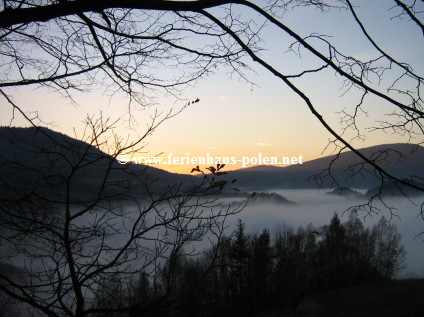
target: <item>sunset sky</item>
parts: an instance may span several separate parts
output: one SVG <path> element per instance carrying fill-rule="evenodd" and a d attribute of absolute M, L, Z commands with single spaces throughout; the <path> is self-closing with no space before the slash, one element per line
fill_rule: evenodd
<path fill-rule="evenodd" d="M 200 102 L 191 105 L 177 116 L 163 123 L 146 141 L 145 153 L 135 154 L 139 156 L 168 156 L 170 152 L 175 156 L 188 156 L 203 157 L 208 153 L 212 156 L 251 157 L 261 154 L 269 157 L 302 156 L 305 161 L 332 154 L 331 149 L 323 153 L 330 136 L 297 95 L 271 74 L 246 59 L 256 73 L 248 72 L 249 78 L 259 86 L 254 87 L 223 69 L 183 91 L 180 98 L 191 100 L 199 98 Z M 81 122 L 88 115 L 99 115 L 101 111 L 103 116 L 121 120 L 116 126 L 116 132 L 124 138 L 134 138 L 137 134 L 143 134 L 150 115 L 157 109 L 165 112 L 171 108 L 178 109 L 186 103 L 158 94 L 158 105 L 143 109 L 131 109 L 135 124 L 130 130 L 127 120 L 129 112 L 123 95 L 116 95 L 111 99 L 96 90 L 82 94 L 75 94 L 76 105 L 57 95 L 42 89 L 35 90 L 28 88 L 7 90 L 26 111 L 38 111 L 44 122 L 53 123 L 48 127 L 74 137 L 74 127 L 80 137 L 83 126 Z M 396 9 L 390 10 L 391 4 L 388 0 L 372 1 L 354 1 L 359 5 L 367 3 L 365 11 L 358 7 L 358 14 L 370 32 L 382 47 L 399 60 L 406 61 L 420 73 L 424 67 L 424 46 L 412 40 L 418 38 L 420 31 L 413 23 L 403 20 L 389 18 L 396 15 Z M 345 12 L 335 11 L 330 14 L 321 14 L 316 10 L 300 9 L 285 16 L 283 21 L 304 36 L 313 32 L 333 35 L 330 41 L 342 51 L 359 59 L 377 57 L 376 53 L 360 33 L 351 16 Z M 345 107 L 351 109 L 359 101 L 360 95 L 353 91 L 346 92 L 339 77 L 335 76 L 333 70 L 326 70 L 319 74 L 311 74 L 302 79 L 292 81 L 304 90 L 325 118 L 340 132 L 339 113 Z M 289 38 L 269 25 L 262 31 L 263 45 L 266 49 L 260 56 L 286 74 L 302 72 L 304 65 L 320 65 L 306 53 L 300 59 L 292 53 L 286 52 L 290 42 Z M 368 117 L 360 113 L 363 124 L 362 128 L 369 126 L 384 113 L 389 113 L 391 109 L 382 102 L 369 98 L 367 104 Z M 365 142 L 357 141 L 353 143 L 359 148 L 384 143 L 406 142 L 406 138 L 380 133 L 369 134 Z M 189 173 L 193 165 L 163 165 L 156 166 L 178 173 Z M 2 106 L 0 113 L 0 125 L 9 125 L 12 114 L 11 108 Z M 11 126 L 26 126 L 27 124 L 17 116 Z M 240 168 L 240 164 L 228 166 L 228 170 Z"/>

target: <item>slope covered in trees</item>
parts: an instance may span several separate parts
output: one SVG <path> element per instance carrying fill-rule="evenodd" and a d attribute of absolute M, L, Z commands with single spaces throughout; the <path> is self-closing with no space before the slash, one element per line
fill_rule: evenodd
<path fill-rule="evenodd" d="M 310 293 L 319 293 L 336 288 L 392 279 L 400 269 L 405 253 L 395 226 L 391 225 L 384 217 L 373 228 L 365 228 L 360 219 L 353 215 L 343 224 L 335 213 L 329 225 L 317 228 L 310 224 L 306 228 L 300 227 L 296 230 L 290 226 L 284 225 L 277 227 L 271 236 L 269 229 L 265 229 L 259 234 L 246 232 L 245 225 L 240 219 L 234 232 L 219 247 L 208 250 L 204 255 L 197 258 L 188 258 L 182 251 L 162 268 L 162 278 L 152 282 L 142 274 L 136 282 L 126 283 L 118 278 L 114 285 L 108 285 L 108 290 L 115 289 L 112 297 L 110 292 L 99 293 L 96 304 L 115 302 L 116 308 L 123 299 L 133 302 L 134 312 L 145 311 L 148 316 L 248 316 L 258 312 L 278 307 L 282 308 L 295 307 Z"/>

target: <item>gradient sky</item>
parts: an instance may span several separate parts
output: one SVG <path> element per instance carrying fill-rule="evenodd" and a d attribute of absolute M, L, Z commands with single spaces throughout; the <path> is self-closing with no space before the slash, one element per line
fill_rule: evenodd
<path fill-rule="evenodd" d="M 177 116 L 163 123 L 146 141 L 145 153 L 139 153 L 138 156 L 168 155 L 172 153 L 176 156 L 205 156 L 208 152 L 211 156 L 252 157 L 260 153 L 264 156 L 303 156 L 305 161 L 332 154 L 331 150 L 323 153 L 330 136 L 299 98 L 280 81 L 257 65 L 251 64 L 256 73 L 249 73 L 249 78 L 259 86 L 253 87 L 239 78 L 230 76 L 227 69 L 218 70 L 215 74 L 184 91 L 181 97 L 191 100 L 199 98 L 200 102 L 192 105 Z M 79 137 L 83 126 L 81 122 L 88 114 L 103 115 L 113 120 L 120 119 L 116 132 L 123 137 L 133 138 L 144 131 L 150 116 L 156 108 L 165 112 L 172 107 L 177 109 L 185 104 L 164 96 L 158 98 L 159 106 L 141 110 L 133 110 L 132 114 L 138 125 L 130 129 L 126 121 L 127 115 L 126 101 L 121 95 L 110 99 L 97 91 L 74 95 L 79 105 L 73 105 L 67 100 L 41 89 L 35 90 L 27 87 L 7 91 L 28 111 L 38 111 L 45 122 L 54 123 L 49 127 L 74 137 L 74 127 Z M 419 74 L 424 68 L 424 47 L 419 29 L 409 20 L 389 19 L 396 15 L 397 9 L 389 10 L 394 1 L 382 0 L 354 1 L 358 6 L 358 15 L 381 46 L 396 58 L 411 64 Z M 304 37 L 312 32 L 332 35 L 331 41 L 342 51 L 359 59 L 377 56 L 370 44 L 366 42 L 349 14 L 341 11 L 323 14 L 316 10 L 302 8 L 287 14 L 282 20 Z M 359 100 L 359 95 L 353 91 L 345 92 L 340 79 L 330 69 L 295 81 L 307 94 L 329 122 L 340 129 L 338 111 L 354 106 Z M 305 52 L 300 59 L 291 53 L 285 53 L 290 42 L 289 38 L 270 25 L 262 31 L 263 45 L 267 50 L 261 53 L 262 57 L 284 73 L 296 73 L 303 70 L 305 65 L 319 65 Z M 370 97 L 367 102 L 368 117 L 361 115 L 364 129 L 384 113 L 390 112 L 390 107 Z M 406 142 L 405 138 L 383 133 L 368 135 L 365 142 L 354 142 L 356 146 L 363 147 L 384 143 Z M 161 165 L 157 167 L 180 173 L 189 173 L 193 165 Z M 0 111 L 0 125 L 8 125 L 11 117 L 11 109 L 3 106 Z M 27 125 L 17 117 L 11 124 L 15 126 Z M 238 164 L 229 166 L 227 170 L 241 168 Z M 243 8 L 242 13 L 249 15 Z"/>

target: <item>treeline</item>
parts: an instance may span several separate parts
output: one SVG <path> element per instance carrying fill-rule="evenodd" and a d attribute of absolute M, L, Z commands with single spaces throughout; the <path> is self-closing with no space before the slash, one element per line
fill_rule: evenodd
<path fill-rule="evenodd" d="M 274 231 L 272 237 L 269 230 L 265 229 L 259 234 L 246 234 L 245 225 L 240 219 L 234 232 L 229 238 L 223 239 L 219 246 L 214 247 L 198 257 L 191 257 L 180 250 L 163 266 L 161 276 L 152 279 L 145 273 L 141 274 L 136 282 L 124 283 L 118 276 L 113 282 L 109 281 L 96 300 L 96 305 L 118 309 L 122 305 L 134 308 L 127 311 L 127 316 L 139 316 L 142 311 L 144 316 L 244 316 L 273 307 L 293 307 L 303 299 L 307 294 L 339 287 L 390 279 L 401 267 L 405 253 L 395 226 L 389 223 L 384 217 L 372 228 L 365 228 L 360 219 L 353 215 L 343 224 L 335 213 L 329 225 L 317 228 L 310 224 L 306 228 L 300 227 L 296 230 L 287 225 L 278 226 Z M 115 316 L 111 310 L 103 316 Z"/>

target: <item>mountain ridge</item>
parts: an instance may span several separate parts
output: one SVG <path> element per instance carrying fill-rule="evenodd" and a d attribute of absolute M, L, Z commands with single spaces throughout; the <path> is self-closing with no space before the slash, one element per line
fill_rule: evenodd
<path fill-rule="evenodd" d="M 75 139 L 65 134 L 42 127 L 16 128 L 5 127 L 0 127 L 0 176 L 0 187 L 4 190 L 8 188 L 26 188 L 30 191 L 38 190 L 44 194 L 58 192 L 68 181 L 73 186 L 76 200 L 83 196 L 85 200 L 95 198 L 107 176 L 108 183 L 108 195 L 112 195 L 127 192 L 131 188 L 139 197 L 145 190 L 141 189 L 143 184 L 148 184 L 152 190 L 165 188 L 173 184 L 185 184 L 192 183 L 192 176 L 181 174 L 176 174 L 151 166 L 132 164 L 121 164 L 114 158 L 86 142 Z"/>
<path fill-rule="evenodd" d="M 19 128 L 7 127 L 0 127 L 0 147 L 2 151 L 0 155 L 0 160 L 11 162 L 25 163 L 31 169 L 35 169 L 39 166 L 51 164 L 50 159 L 39 159 L 43 151 L 51 149 L 52 139 L 66 146 L 86 151 L 94 155 L 100 155 L 108 158 L 107 154 L 83 141 L 75 139 L 65 134 L 42 127 Z M 230 182 L 234 179 L 238 179 L 234 186 L 244 189 L 311 188 L 318 187 L 311 177 L 318 174 L 327 168 L 336 155 L 336 154 L 307 161 L 301 164 L 282 167 L 276 166 L 257 166 L 227 171 L 227 175 L 220 176 L 220 179 Z M 367 157 L 374 159 L 379 155 L 379 165 L 388 172 L 401 179 L 409 178 L 416 176 L 424 178 L 424 148 L 418 145 L 402 143 L 376 145 L 358 150 Z M 367 163 L 361 166 L 367 170 L 361 176 L 359 172 L 361 161 L 352 151 L 341 152 L 339 158 L 332 164 L 332 174 L 341 187 L 365 188 L 369 189 L 378 185 L 378 180 L 372 175 L 376 172 Z M 199 179 L 199 175 L 181 174 L 171 172 L 151 166 L 133 164 L 129 164 L 125 167 L 130 171 L 137 172 L 144 170 L 151 179 L 160 179 L 157 187 L 163 187 L 172 183 L 191 184 Z M 94 171 L 87 170 L 84 183 L 94 183 L 99 181 Z M 321 187 L 328 188 L 334 187 L 329 178 L 319 179 Z M 66 152 L 68 150 L 60 150 L 59 154 L 71 160 L 74 154 Z M 31 159 L 26 158 L 22 151 L 34 155 Z M 55 162 L 59 170 L 66 170 L 59 162 Z M 117 167 L 123 167 L 116 160 L 112 163 Z M 357 166 L 349 171 L 348 166 Z"/>
<path fill-rule="evenodd" d="M 240 187 L 245 188 L 251 187 L 253 189 L 258 188 L 262 189 L 279 188 L 310 188 L 317 187 L 317 183 L 311 182 L 313 176 L 318 174 L 329 167 L 330 163 L 337 157 L 337 153 L 329 156 L 319 158 L 299 164 L 282 167 L 272 165 L 268 166 L 263 165 L 234 170 L 227 172 L 234 178 L 236 178 Z M 424 179 L 424 148 L 418 145 L 402 143 L 396 143 L 392 144 L 383 144 L 359 149 L 357 150 L 367 157 L 377 161 L 382 168 L 400 179 L 404 179 L 418 176 Z M 370 188 L 375 187 L 379 182 L 373 175 L 376 171 L 367 163 L 362 164 L 360 158 L 352 151 L 341 152 L 338 159 L 332 164 L 332 174 L 338 182 L 340 186 L 345 187 Z M 328 179 L 321 179 L 321 187 L 328 188 L 332 188 L 332 182 Z M 364 168 L 362 175 L 359 174 L 361 166 Z M 349 166 L 354 166 L 350 171 Z M 257 183 L 253 186 L 253 182 Z"/>

